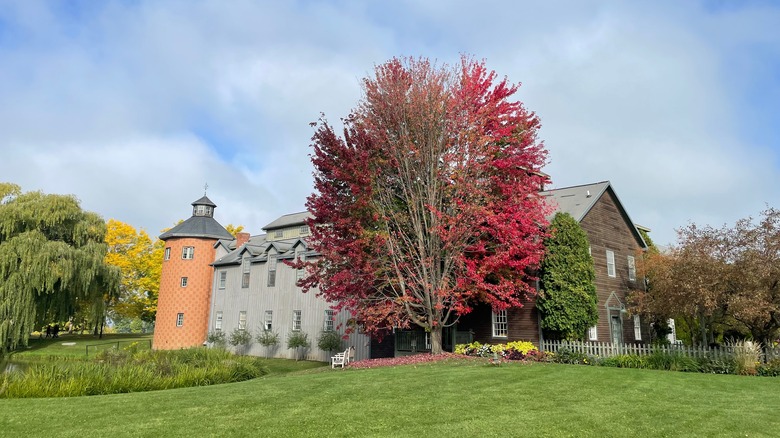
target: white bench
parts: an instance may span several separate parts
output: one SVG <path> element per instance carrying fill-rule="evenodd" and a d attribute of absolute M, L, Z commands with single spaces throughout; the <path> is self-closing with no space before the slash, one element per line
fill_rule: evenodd
<path fill-rule="evenodd" d="M 343 369 L 345 365 L 347 365 L 350 361 L 354 360 L 354 350 L 351 346 L 343 352 L 337 354 L 331 358 L 332 364 L 332 370 L 338 365 Z"/>

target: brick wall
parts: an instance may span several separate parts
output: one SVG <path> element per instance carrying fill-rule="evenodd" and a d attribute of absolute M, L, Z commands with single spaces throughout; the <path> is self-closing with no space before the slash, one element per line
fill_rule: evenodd
<path fill-rule="evenodd" d="M 209 265 L 214 261 L 215 251 L 213 247 L 216 240 L 201 238 L 173 238 L 166 241 L 166 248 L 171 247 L 170 260 L 163 260 L 153 345 L 154 349 L 177 349 L 203 345 L 207 335 L 210 301 L 214 269 Z M 194 247 L 193 259 L 182 259 L 182 249 L 188 246 Z M 184 316 L 182 326 L 177 327 L 177 316 L 181 312 Z M 187 287 L 181 287 L 181 277 L 187 277 Z"/>

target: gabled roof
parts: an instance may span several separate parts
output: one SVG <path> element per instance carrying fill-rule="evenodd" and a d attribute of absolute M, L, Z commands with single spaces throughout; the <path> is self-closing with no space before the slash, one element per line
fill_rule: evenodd
<path fill-rule="evenodd" d="M 576 219 L 579 223 L 591 209 L 597 201 L 611 184 L 607 181 L 597 183 L 568 187 L 556 189 L 540 192 L 540 195 L 545 197 L 554 202 L 556 209 L 546 218 L 550 221 L 556 212 L 563 212 L 568 213 Z"/>
<path fill-rule="evenodd" d="M 601 182 L 544 191 L 540 192 L 541 196 L 545 197 L 554 204 L 555 210 L 546 218 L 550 221 L 556 212 L 562 212 L 569 213 L 576 221 L 581 222 L 605 192 L 609 191 L 615 197 L 618 210 L 626 221 L 632 232 L 644 249 L 648 247 L 638 230 L 635 224 L 631 219 L 611 185 L 610 181 L 603 181 Z"/>
<path fill-rule="evenodd" d="M 313 215 L 307 211 L 302 212 L 289 214 L 280 217 L 264 227 L 262 229 L 268 231 L 276 229 L 289 227 L 297 225 L 305 225 L 307 219 L 313 218 Z"/>
<path fill-rule="evenodd" d="M 234 249 L 229 253 L 213 262 L 211 266 L 223 266 L 240 264 L 242 258 L 250 257 L 251 262 L 265 262 L 268 258 L 267 254 L 269 250 L 273 248 L 277 253 L 277 259 L 292 259 L 296 257 L 295 250 L 296 245 L 303 244 L 307 249 L 304 253 L 307 257 L 319 255 L 317 253 L 308 249 L 305 239 L 295 238 L 267 242 L 264 235 L 253 237 L 245 244 L 242 247 Z"/>
<path fill-rule="evenodd" d="M 196 237 L 218 239 L 225 239 L 232 240 L 233 236 L 212 217 L 204 216 L 193 216 L 160 235 L 159 239 L 164 241 L 171 238 L 178 237 Z"/>

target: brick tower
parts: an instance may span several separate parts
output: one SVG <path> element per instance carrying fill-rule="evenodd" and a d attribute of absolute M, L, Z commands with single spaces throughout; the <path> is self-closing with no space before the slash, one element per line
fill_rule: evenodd
<path fill-rule="evenodd" d="M 214 261 L 215 251 L 214 244 L 221 239 L 233 240 L 233 236 L 212 217 L 216 205 L 205 195 L 193 203 L 193 212 L 190 218 L 159 236 L 160 240 L 165 242 L 164 258 L 161 274 L 153 345 L 154 349 L 177 349 L 202 345 L 207 336 L 210 300 L 212 288 L 213 268 L 209 265 Z"/>

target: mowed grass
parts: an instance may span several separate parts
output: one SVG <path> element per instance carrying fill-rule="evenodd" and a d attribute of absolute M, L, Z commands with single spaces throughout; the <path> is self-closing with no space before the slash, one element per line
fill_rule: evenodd
<path fill-rule="evenodd" d="M 59 437 L 110 436 L 267 436 L 290 437 L 298 436 L 477 437 L 501 436 L 646 437 L 778 436 L 777 408 L 780 404 L 780 379 L 549 364 L 512 364 L 494 368 L 482 361 L 458 361 L 443 363 L 360 370 L 337 370 L 323 369 L 271 376 L 234 384 L 141 393 L 62 399 L 0 400 L 0 436 L 55 436 Z"/>

